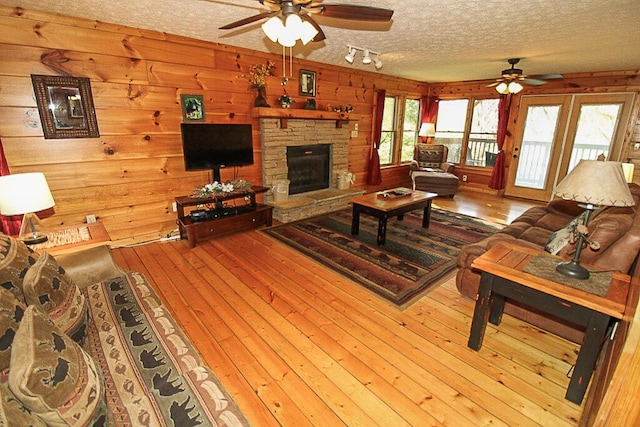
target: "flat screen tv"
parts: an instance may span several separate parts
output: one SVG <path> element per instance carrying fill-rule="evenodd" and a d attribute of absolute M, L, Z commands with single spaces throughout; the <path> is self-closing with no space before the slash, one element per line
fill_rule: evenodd
<path fill-rule="evenodd" d="M 190 171 L 209 169 L 213 170 L 213 177 L 214 181 L 220 181 L 220 168 L 227 167 L 251 165 L 253 161 L 252 128 L 250 124 L 203 124 L 181 123 L 181 129 L 185 170 Z"/>

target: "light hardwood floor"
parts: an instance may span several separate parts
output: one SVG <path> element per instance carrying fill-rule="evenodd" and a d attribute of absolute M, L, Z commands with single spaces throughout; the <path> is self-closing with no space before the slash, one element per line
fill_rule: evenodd
<path fill-rule="evenodd" d="M 253 425 L 388 426 L 420 426 L 437 425 L 460 426 L 576 426 L 583 408 L 564 399 L 570 369 L 576 358 L 577 345 L 506 315 L 499 329 L 489 324 L 482 349 L 477 353 L 466 346 L 474 302 L 458 294 L 453 278 L 402 311 L 339 275 L 255 230 L 203 242 L 191 250 L 181 241 L 113 250 L 117 262 L 124 267 L 143 272 Z M 436 206 L 501 222 L 509 222 L 532 204 L 483 194 L 462 192 L 453 199 L 436 199 Z"/>

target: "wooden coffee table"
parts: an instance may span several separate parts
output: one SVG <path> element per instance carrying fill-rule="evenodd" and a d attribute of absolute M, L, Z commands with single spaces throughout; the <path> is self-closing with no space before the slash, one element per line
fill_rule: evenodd
<path fill-rule="evenodd" d="M 351 235 L 359 235 L 359 230 L 360 214 L 364 213 L 379 219 L 378 223 L 377 244 L 384 245 L 386 237 L 387 220 L 392 217 L 397 217 L 398 220 L 402 220 L 405 213 L 422 208 L 423 214 L 422 228 L 428 228 L 430 217 L 432 200 L 438 194 L 403 188 L 398 188 L 367 194 L 350 199 L 353 210 Z"/>

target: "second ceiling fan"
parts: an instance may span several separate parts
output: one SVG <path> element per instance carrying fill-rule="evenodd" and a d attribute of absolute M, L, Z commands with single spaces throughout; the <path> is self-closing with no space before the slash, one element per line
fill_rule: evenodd
<path fill-rule="evenodd" d="M 521 83 L 536 86 L 542 85 L 547 83 L 546 80 L 563 78 L 564 76 L 560 74 L 545 74 L 532 76 L 528 76 L 524 74 L 522 69 L 514 67 L 520 62 L 521 58 L 512 58 L 507 61 L 512 66 L 508 69 L 502 70 L 501 75 L 494 83 L 487 85 L 487 87 L 495 87 L 498 92 L 503 94 L 520 92 L 523 88 Z"/>
<path fill-rule="evenodd" d="M 277 41 L 284 46 L 292 46 L 298 38 L 305 44 L 310 41 L 317 42 L 327 39 L 325 34 L 311 15 L 316 15 L 331 18 L 371 22 L 386 22 L 390 21 L 394 11 L 386 9 L 367 6 L 353 5 L 324 4 L 320 1 L 306 0 L 255 0 L 270 8 L 270 10 L 219 27 L 224 30 L 237 28 L 266 18 L 271 18 L 263 24 L 263 30 L 272 41 Z M 297 27 L 296 35 L 300 36 L 296 39 L 290 40 L 289 34 L 284 35 L 283 28 Z"/>

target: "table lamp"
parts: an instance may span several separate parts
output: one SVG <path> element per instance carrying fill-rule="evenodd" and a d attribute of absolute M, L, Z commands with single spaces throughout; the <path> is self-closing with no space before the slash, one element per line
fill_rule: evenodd
<path fill-rule="evenodd" d="M 585 209 L 585 213 L 583 227 L 578 227 L 578 239 L 574 256 L 571 261 L 558 263 L 556 270 L 560 273 L 569 277 L 584 280 L 589 278 L 589 271 L 584 267 L 580 265 L 580 255 L 586 239 L 588 221 L 592 212 L 597 209 L 604 206 L 633 206 L 635 203 L 626 181 L 621 162 L 589 160 L 581 160 L 575 168 L 560 182 L 555 190 L 556 195 L 566 200 L 573 200 L 581 203 L 577 206 Z"/>
<path fill-rule="evenodd" d="M 436 137 L 435 136 L 435 124 L 433 123 L 422 123 L 420 128 L 419 131 L 419 137 L 422 137 L 425 142 L 427 142 L 428 138 Z"/>
<path fill-rule="evenodd" d="M 45 227 L 35 213 L 53 207 L 55 203 L 43 173 L 23 173 L 0 176 L 0 215 L 24 215 L 18 238 L 27 244 L 37 244 L 48 240 Z"/>

